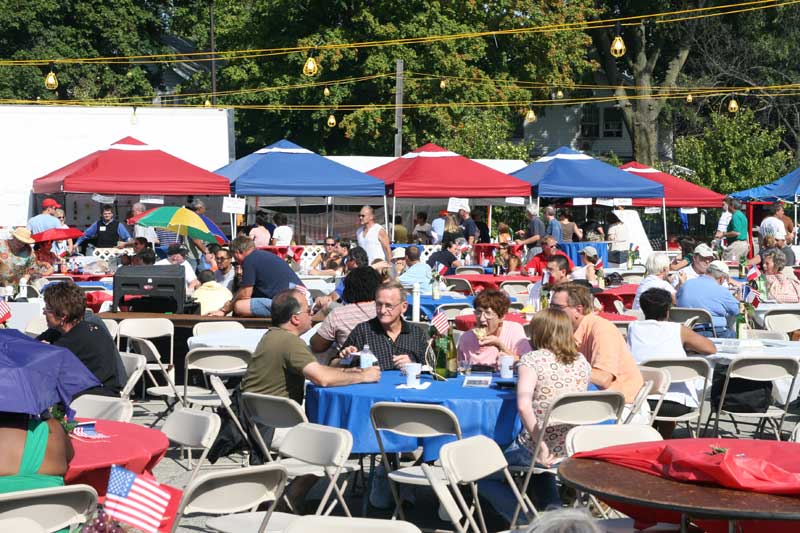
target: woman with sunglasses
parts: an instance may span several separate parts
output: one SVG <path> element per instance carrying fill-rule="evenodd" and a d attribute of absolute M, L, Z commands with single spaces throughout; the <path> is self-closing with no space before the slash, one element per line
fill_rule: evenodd
<path fill-rule="evenodd" d="M 335 275 L 341 272 L 342 265 L 341 262 L 341 256 L 335 252 L 336 242 L 332 236 L 327 236 L 324 242 L 324 251 L 316 256 L 309 267 L 309 274 L 314 275 Z M 331 268 L 336 264 L 335 268 Z"/>

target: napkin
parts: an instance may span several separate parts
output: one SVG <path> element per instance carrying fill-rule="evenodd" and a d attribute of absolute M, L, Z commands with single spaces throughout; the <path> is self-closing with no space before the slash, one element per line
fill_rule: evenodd
<path fill-rule="evenodd" d="M 415 386 L 410 386 L 406 384 L 400 384 L 396 386 L 396 389 L 408 389 L 425 390 L 431 385 L 431 381 L 424 381 L 426 382 L 422 382 Z"/>

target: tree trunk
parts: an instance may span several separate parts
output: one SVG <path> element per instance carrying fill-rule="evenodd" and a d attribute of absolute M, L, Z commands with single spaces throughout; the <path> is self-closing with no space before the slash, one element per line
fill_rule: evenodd
<path fill-rule="evenodd" d="M 643 165 L 652 166 L 657 162 L 658 158 L 657 154 L 658 142 L 658 129 L 657 118 L 651 118 L 647 112 L 638 111 L 634 111 L 633 130 L 630 134 L 633 144 L 634 159 Z M 650 100 L 642 100 L 638 102 L 639 106 L 648 106 Z"/>

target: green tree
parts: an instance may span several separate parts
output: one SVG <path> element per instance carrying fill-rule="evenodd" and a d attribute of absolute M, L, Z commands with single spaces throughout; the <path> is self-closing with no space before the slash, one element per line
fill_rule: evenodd
<path fill-rule="evenodd" d="M 450 129 L 437 137 L 432 137 L 432 142 L 446 147 L 450 150 L 473 159 L 520 159 L 529 162 L 533 142 L 523 142 L 519 143 L 509 140 L 513 132 L 509 124 L 508 119 L 493 113 L 484 112 L 466 116 L 461 123 L 452 125 Z"/>
<path fill-rule="evenodd" d="M 696 171 L 692 181 L 721 193 L 729 193 L 767 183 L 778 178 L 787 171 L 791 156 L 789 152 L 779 149 L 782 132 L 780 128 L 771 130 L 763 127 L 759 124 L 751 110 L 744 110 L 733 115 L 717 113 L 711 114 L 709 122 L 700 135 L 677 138 L 675 150 L 675 162 Z"/>

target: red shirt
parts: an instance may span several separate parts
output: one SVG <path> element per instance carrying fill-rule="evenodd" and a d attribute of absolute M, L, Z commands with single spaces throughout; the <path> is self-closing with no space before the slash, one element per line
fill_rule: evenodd
<path fill-rule="evenodd" d="M 523 267 L 529 271 L 535 271 L 538 273 L 543 273 L 546 269 L 547 260 L 554 255 L 560 255 L 566 258 L 569 264 L 569 268 L 571 272 L 575 268 L 574 264 L 567 254 L 560 250 L 556 250 L 555 252 L 551 253 L 549 257 L 545 257 L 544 252 L 536 255 Z"/>

